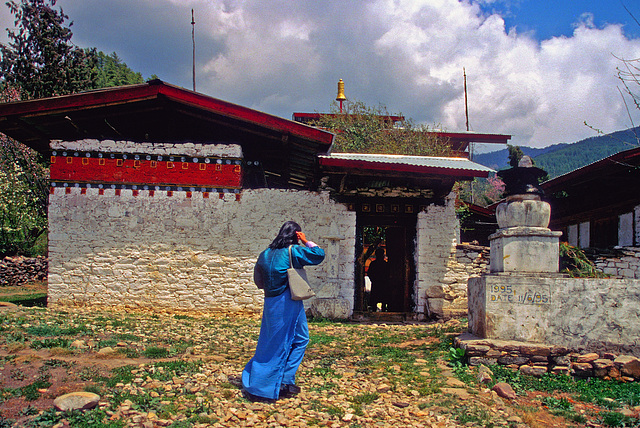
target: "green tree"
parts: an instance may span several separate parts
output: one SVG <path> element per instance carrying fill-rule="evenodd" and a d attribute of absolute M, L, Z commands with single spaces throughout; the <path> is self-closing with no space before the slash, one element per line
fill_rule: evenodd
<path fill-rule="evenodd" d="M 515 146 L 507 144 L 509 163 L 511 167 L 517 167 L 519 162 L 524 155 L 523 151 L 522 150 L 519 146 Z"/>
<path fill-rule="evenodd" d="M 110 56 L 100 51 L 97 54 L 97 58 L 95 70 L 96 79 L 92 86 L 96 89 L 117 86 L 145 83 L 141 73 L 135 72 L 128 67 L 114 51 Z"/>
<path fill-rule="evenodd" d="M 411 120 L 405 119 L 401 114 L 393 115 L 384 106 L 372 107 L 358 101 L 353 102 L 347 101 L 341 113 L 335 103 L 331 107 L 330 114 L 320 114 L 320 118 L 314 125 L 328 130 L 336 134 L 333 150 L 337 152 L 413 155 L 430 156 L 446 156 L 452 152 L 449 142 L 437 137 L 426 125 L 417 125 Z"/>
<path fill-rule="evenodd" d="M 80 49 L 71 43 L 71 24 L 66 25 L 68 18 L 61 10 L 53 10 L 57 0 L 23 0 L 19 2 L 11 1 L 6 4 L 15 18 L 16 31 L 8 30 L 9 45 L 0 47 L 0 102 L 5 102 L 68 94 L 90 89 L 139 83 L 143 82 L 142 75 L 131 70 L 115 53 L 107 55 L 94 49 Z M 44 240 L 46 244 L 48 177 L 48 169 L 40 155 L 22 144 L 0 134 L 0 256 L 16 254 L 32 255 L 44 253 L 47 249 L 36 245 Z"/>
<path fill-rule="evenodd" d="M 23 0 L 19 3 L 13 0 L 6 3 L 10 11 L 15 18 L 16 31 L 8 30 L 9 43 L 0 47 L 1 58 L 0 63 L 0 83 L 6 86 L 19 88 L 21 99 L 32 99 L 72 93 L 92 88 L 94 83 L 97 55 L 95 49 L 84 50 L 71 44 L 71 23 L 67 26 L 68 16 L 63 13 L 62 9 L 54 10 L 57 0 Z"/>

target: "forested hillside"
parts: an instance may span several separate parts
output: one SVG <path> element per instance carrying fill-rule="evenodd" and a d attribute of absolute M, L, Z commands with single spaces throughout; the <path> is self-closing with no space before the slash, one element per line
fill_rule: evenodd
<path fill-rule="evenodd" d="M 609 156 L 613 154 L 639 146 L 640 127 L 630 129 L 601 136 L 593 137 L 570 144 L 563 143 L 550 146 L 540 149 L 521 146 L 523 153 L 532 157 L 537 166 L 548 172 L 551 179 Z M 476 155 L 473 161 L 495 169 L 503 169 L 508 167 L 508 149 L 504 149 L 496 152 Z"/>

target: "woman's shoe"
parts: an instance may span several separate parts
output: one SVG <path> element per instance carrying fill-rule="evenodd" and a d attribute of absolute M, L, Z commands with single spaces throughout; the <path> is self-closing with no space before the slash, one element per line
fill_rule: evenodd
<path fill-rule="evenodd" d="M 252 402 L 260 402 L 272 404 L 276 402 L 276 401 L 277 400 L 259 396 L 252 394 L 245 390 L 242 390 L 243 394 L 246 399 Z"/>
<path fill-rule="evenodd" d="M 290 398 L 300 393 L 301 392 L 301 388 L 295 385 L 290 384 L 286 384 L 281 386 L 279 397 L 282 398 Z"/>

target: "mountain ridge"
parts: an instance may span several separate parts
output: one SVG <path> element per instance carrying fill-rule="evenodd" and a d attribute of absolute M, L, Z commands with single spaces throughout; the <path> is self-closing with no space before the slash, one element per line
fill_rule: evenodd
<path fill-rule="evenodd" d="M 520 146 L 523 153 L 531 157 L 537 166 L 543 169 L 548 173 L 551 179 L 612 155 L 619 152 L 640 146 L 640 126 L 603 135 L 591 137 L 572 143 L 558 143 L 542 148 L 536 148 L 524 146 Z M 475 155 L 472 161 L 497 170 L 509 168 L 508 148 L 497 151 Z"/>

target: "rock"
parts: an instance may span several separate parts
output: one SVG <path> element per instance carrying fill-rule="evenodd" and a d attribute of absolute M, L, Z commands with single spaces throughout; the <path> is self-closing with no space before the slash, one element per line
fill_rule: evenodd
<path fill-rule="evenodd" d="M 508 365 L 515 364 L 519 366 L 525 364 L 529 362 L 530 358 L 526 356 L 516 355 L 506 355 L 499 358 L 498 361 L 501 365 Z"/>
<path fill-rule="evenodd" d="M 454 395 L 459 397 L 460 399 L 465 400 L 471 399 L 471 395 L 469 393 L 466 389 L 458 388 L 441 388 L 441 392 L 444 394 L 449 394 Z"/>
<path fill-rule="evenodd" d="M 524 365 L 519 368 L 519 370 L 522 374 L 539 377 L 540 376 L 548 371 L 546 366 L 532 366 Z"/>
<path fill-rule="evenodd" d="M 512 387 L 508 384 L 503 382 L 500 382 L 495 385 L 492 389 L 494 391 L 498 394 L 498 396 L 512 400 L 516 398 L 516 394 Z"/>
<path fill-rule="evenodd" d="M 622 375 L 624 375 L 635 378 L 640 377 L 640 360 L 634 356 L 622 355 L 615 359 L 614 362 L 615 366 L 619 369 Z"/>
<path fill-rule="evenodd" d="M 355 414 L 350 413 L 346 413 L 342 419 L 342 421 L 346 422 L 350 422 L 353 419 L 354 415 Z"/>
<path fill-rule="evenodd" d="M 376 388 L 376 391 L 379 393 L 384 393 L 388 392 L 391 388 L 389 385 L 383 384 Z"/>
<path fill-rule="evenodd" d="M 549 356 L 551 352 L 551 347 L 546 345 L 538 344 L 524 344 L 520 346 L 520 353 L 524 355 L 532 355 L 545 356 Z"/>
<path fill-rule="evenodd" d="M 608 359 L 596 359 L 591 363 L 594 368 L 597 369 L 608 369 L 614 366 L 614 362 L 612 360 Z"/>
<path fill-rule="evenodd" d="M 612 378 L 616 379 L 620 377 L 621 376 L 620 372 L 618 368 L 614 366 L 609 369 L 609 371 L 608 375 Z"/>
<path fill-rule="evenodd" d="M 571 362 L 570 357 L 567 355 L 564 355 L 560 356 L 552 357 L 553 362 L 557 365 L 560 366 L 570 366 Z"/>
<path fill-rule="evenodd" d="M 446 385 L 453 388 L 465 388 L 466 384 L 458 379 L 453 377 L 448 377 L 446 380 Z"/>
<path fill-rule="evenodd" d="M 493 379 L 493 372 L 487 367 L 483 365 L 480 365 L 478 369 L 477 379 L 479 383 L 483 383 L 485 384 L 490 383 Z"/>
<path fill-rule="evenodd" d="M 98 352 L 98 354 L 103 355 L 110 355 L 115 353 L 116 352 L 113 348 L 109 347 L 104 347 L 106 348 L 101 348 Z"/>
<path fill-rule="evenodd" d="M 591 364 L 589 363 L 580 363 L 574 362 L 576 363 L 572 363 L 571 367 L 573 371 L 574 374 L 579 377 L 587 377 L 591 376 L 593 372 L 593 368 Z"/>
<path fill-rule="evenodd" d="M 100 396 L 94 393 L 86 392 L 76 392 L 70 393 L 57 397 L 54 401 L 54 405 L 59 411 L 78 410 L 82 410 L 91 409 L 97 406 L 100 399 Z"/>
<path fill-rule="evenodd" d="M 474 357 L 470 357 L 469 360 L 469 364 L 470 366 L 485 365 L 493 365 L 497 363 L 497 360 L 494 358 Z"/>
<path fill-rule="evenodd" d="M 625 416 L 630 417 L 635 417 L 636 415 L 634 411 L 630 409 L 626 408 L 622 409 L 619 412 Z"/>
<path fill-rule="evenodd" d="M 0 302 L 0 309 L 17 309 L 17 305 L 9 302 Z"/>
<path fill-rule="evenodd" d="M 83 340 L 78 340 L 80 339 L 73 341 L 70 346 L 73 348 L 82 349 L 87 348 L 87 346 Z"/>
<path fill-rule="evenodd" d="M 567 366 L 556 366 L 552 368 L 551 373 L 556 374 L 562 374 L 569 375 L 570 373 L 570 368 Z"/>
<path fill-rule="evenodd" d="M 579 355 L 576 361 L 578 363 L 590 363 L 600 358 L 598 354 L 596 353 L 589 353 L 587 354 Z"/>
<path fill-rule="evenodd" d="M 405 408 L 409 406 L 410 404 L 411 403 L 400 401 L 395 401 L 397 402 L 393 402 L 393 405 L 400 408 Z"/>

